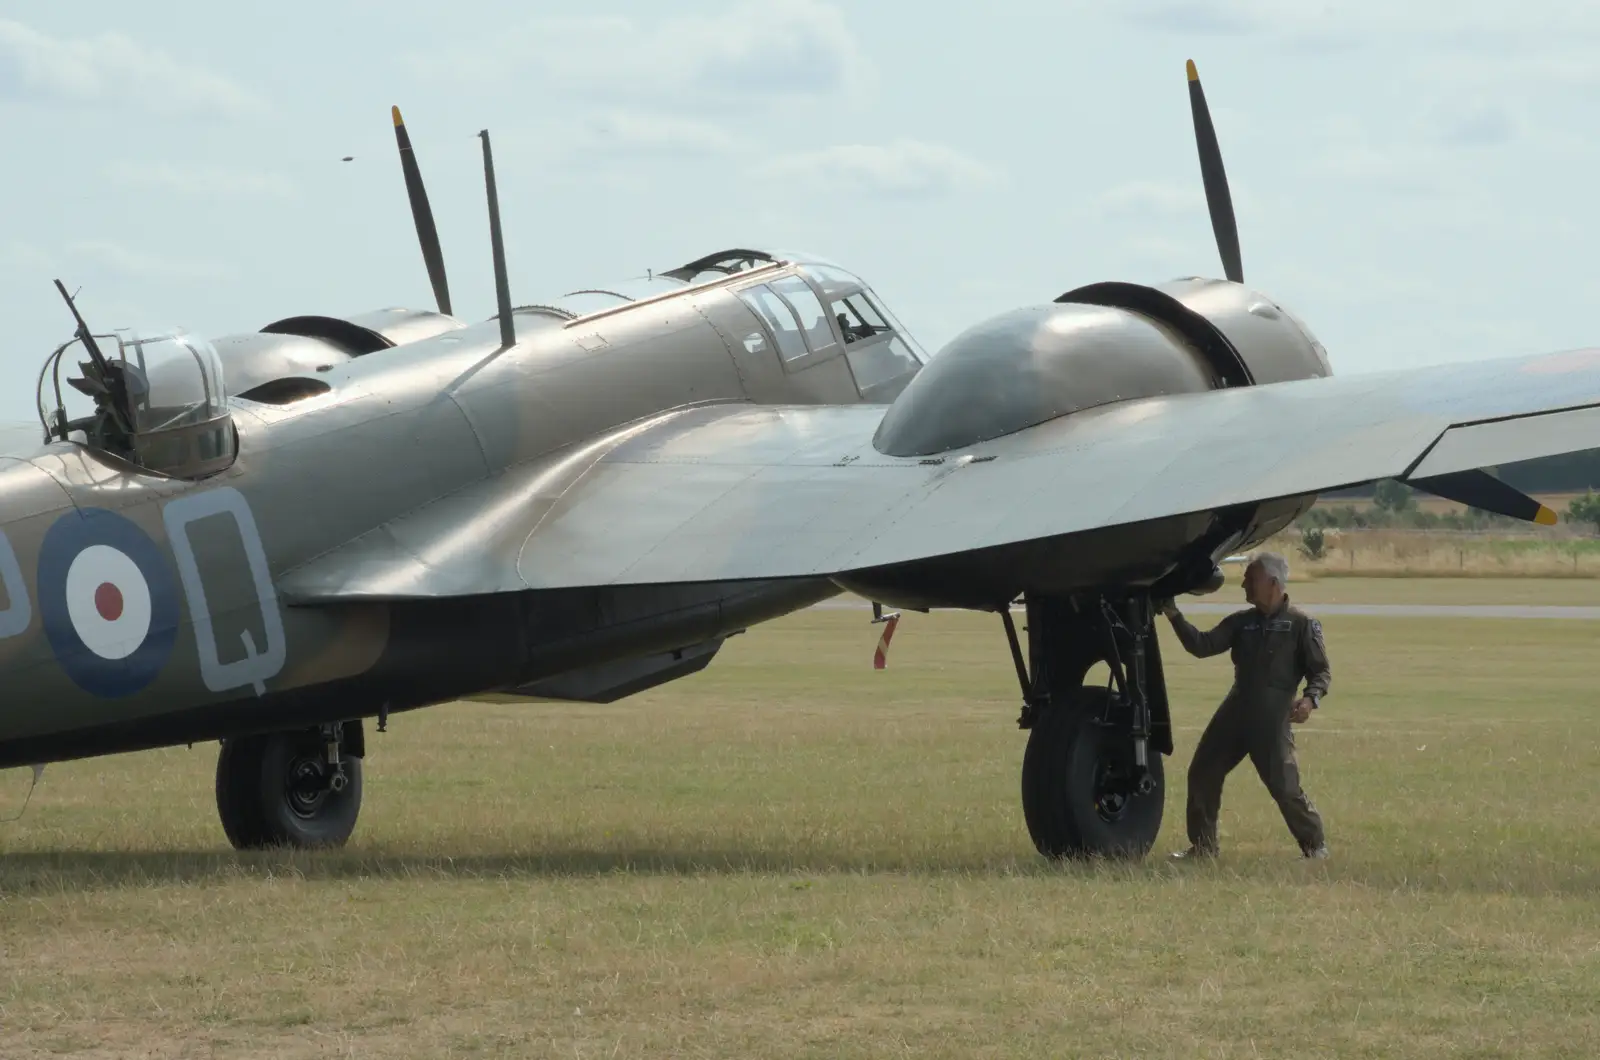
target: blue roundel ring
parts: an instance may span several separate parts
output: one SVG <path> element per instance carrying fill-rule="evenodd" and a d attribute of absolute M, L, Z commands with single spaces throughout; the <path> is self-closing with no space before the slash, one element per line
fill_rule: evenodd
<path fill-rule="evenodd" d="M 110 510 L 86 508 L 63 515 L 47 531 L 40 549 L 37 571 L 37 595 L 43 628 L 59 665 L 81 689 L 102 697 L 129 696 L 147 687 L 158 675 L 172 654 L 180 617 L 176 583 L 167 558 L 153 540 L 131 520 Z M 79 555 L 96 544 L 111 547 L 131 560 L 143 579 L 149 595 L 150 618 L 147 630 L 137 648 L 120 658 L 106 659 L 89 648 L 74 624 L 68 601 L 68 574 Z"/>

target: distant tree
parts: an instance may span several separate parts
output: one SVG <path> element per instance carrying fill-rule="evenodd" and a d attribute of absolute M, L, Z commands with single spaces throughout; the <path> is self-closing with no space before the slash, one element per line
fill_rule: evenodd
<path fill-rule="evenodd" d="M 1304 558 L 1314 561 L 1324 558 L 1326 553 L 1325 531 L 1319 527 L 1307 527 L 1302 534 L 1302 541 L 1299 550 Z"/>
<path fill-rule="evenodd" d="M 1567 510 L 1566 515 L 1567 520 L 1571 522 L 1586 523 L 1591 524 L 1600 532 L 1600 494 L 1596 494 L 1593 490 L 1589 490 L 1585 495 L 1574 499 Z"/>
<path fill-rule="evenodd" d="M 1376 482 L 1374 496 L 1374 506 L 1382 510 L 1395 513 L 1408 512 L 1416 509 L 1416 501 L 1412 488 L 1394 479 L 1384 479 Z"/>

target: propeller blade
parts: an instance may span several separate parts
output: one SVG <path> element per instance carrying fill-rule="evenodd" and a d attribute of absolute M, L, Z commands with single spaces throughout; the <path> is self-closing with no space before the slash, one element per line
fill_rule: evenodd
<path fill-rule="evenodd" d="M 1480 469 L 1452 473 L 1409 481 L 1409 485 L 1440 497 L 1493 513 L 1541 525 L 1554 526 L 1558 521 L 1557 513 L 1513 487 Z"/>
<path fill-rule="evenodd" d="M 1188 60 L 1187 65 L 1189 92 L 1204 188 L 1213 228 L 1226 278 L 1235 283 L 1243 283 L 1243 278 L 1238 233 L 1220 149 L 1194 61 Z"/>
<path fill-rule="evenodd" d="M 442 254 L 433 216 L 412 146 L 399 109 L 396 105 L 392 110 L 396 138 L 409 200 L 424 260 L 439 311 L 447 316 L 452 314 Z"/>

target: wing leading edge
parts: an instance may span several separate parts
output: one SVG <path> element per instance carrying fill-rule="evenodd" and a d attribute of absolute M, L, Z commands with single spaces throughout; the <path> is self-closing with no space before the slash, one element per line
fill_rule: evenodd
<path fill-rule="evenodd" d="M 1384 478 L 1428 478 L 1485 466 L 1600 447 L 1600 349 L 1361 375 L 1122 402 L 1074 413 L 1007 436 L 932 458 L 887 458 L 870 444 L 884 407 L 776 407 L 717 405 L 668 414 L 543 461 L 519 467 L 401 518 L 284 575 L 279 588 L 296 603 L 405 599 L 559 588 L 827 576 L 1352 485 Z"/>

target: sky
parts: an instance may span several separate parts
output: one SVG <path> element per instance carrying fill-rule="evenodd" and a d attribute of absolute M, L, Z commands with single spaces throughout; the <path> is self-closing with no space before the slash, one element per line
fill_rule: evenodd
<path fill-rule="evenodd" d="M 1600 228 L 1600 4 L 1571 2 L 1186 0 L 1002 0 L 944 7 L 890 0 L 846 6 L 812 0 L 544 3 L 384 0 L 258 5 L 78 0 L 71 4 L 0 6 L 0 307 L 9 323 L 0 339 L 0 419 L 31 418 L 37 367 L 73 326 L 50 281 L 60 276 L 96 329 L 182 327 L 206 337 L 253 330 L 291 314 L 353 314 L 393 305 L 433 308 L 396 154 L 388 107 L 402 107 L 439 226 L 457 316 L 488 319 L 495 305 L 479 129 L 492 135 L 512 295 L 519 305 L 664 269 L 728 246 L 806 250 L 860 273 L 930 352 L 985 318 L 1102 279 L 1148 282 L 1222 272 L 1203 199 L 1183 65 L 1197 62 L 1217 128 L 1238 216 L 1245 280 L 1309 323 L 1341 375 L 1600 344 L 1600 264 L 1589 249 Z"/>

